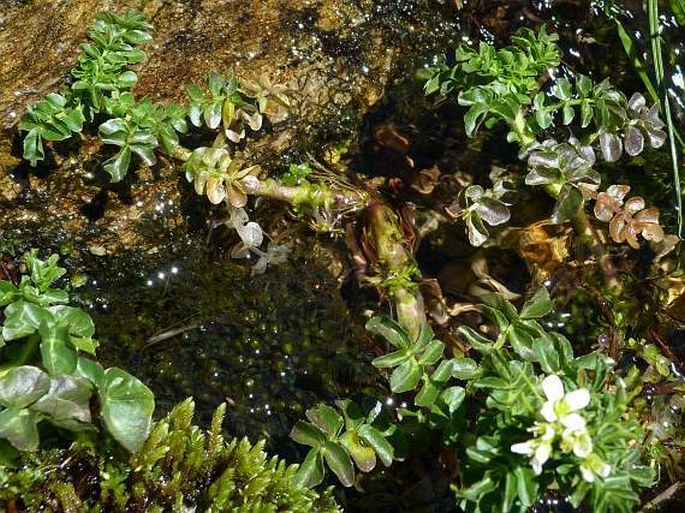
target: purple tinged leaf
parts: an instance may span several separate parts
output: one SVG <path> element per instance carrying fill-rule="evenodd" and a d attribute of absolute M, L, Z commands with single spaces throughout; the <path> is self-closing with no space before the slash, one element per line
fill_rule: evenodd
<path fill-rule="evenodd" d="M 667 138 L 667 134 L 662 130 L 655 128 L 650 127 L 646 127 L 645 130 L 649 139 L 650 144 L 652 148 L 660 148 L 665 142 Z"/>
<path fill-rule="evenodd" d="M 622 151 L 622 146 L 620 138 L 616 134 L 604 131 L 600 133 L 599 140 L 603 158 L 608 162 L 615 162 L 620 158 Z"/>
<path fill-rule="evenodd" d="M 540 185 L 544 185 L 554 183 L 559 177 L 559 172 L 557 169 L 543 168 L 532 168 L 525 178 L 525 184 L 533 186 Z"/>
<path fill-rule="evenodd" d="M 484 193 L 484 188 L 479 185 L 472 185 L 467 188 L 464 193 L 466 198 L 472 202 L 476 202 L 478 200 L 482 197 Z"/>
<path fill-rule="evenodd" d="M 608 187 L 607 192 L 610 196 L 622 204 L 624 198 L 631 189 L 629 185 L 615 184 L 617 185 L 612 185 Z"/>
<path fill-rule="evenodd" d="M 505 223 L 509 220 L 511 215 L 509 209 L 501 202 L 492 198 L 483 197 L 478 203 L 477 211 L 481 218 L 491 226 L 499 225 Z"/>
<path fill-rule="evenodd" d="M 646 101 L 644 97 L 641 93 L 637 92 L 633 94 L 628 102 L 628 108 L 633 111 L 637 112 L 641 109 L 646 106 Z"/>
<path fill-rule="evenodd" d="M 627 154 L 631 156 L 635 156 L 639 154 L 643 151 L 644 147 L 644 138 L 642 134 L 638 128 L 634 125 L 630 124 L 626 128 L 624 136 L 624 140 L 625 150 Z"/>
<path fill-rule="evenodd" d="M 634 196 L 627 200 L 625 204 L 625 210 L 628 214 L 633 215 L 645 208 L 645 202 L 643 198 L 639 196 Z"/>
<path fill-rule="evenodd" d="M 209 200 L 212 204 L 218 204 L 222 202 L 226 196 L 226 192 L 222 179 L 212 176 L 207 178 L 206 185 L 206 195 Z"/>
<path fill-rule="evenodd" d="M 472 212 L 466 219 L 466 225 L 470 244 L 475 247 L 481 246 L 487 239 L 489 235 L 481 220 L 479 215 L 475 212 Z"/>
<path fill-rule="evenodd" d="M 654 129 L 659 129 L 664 128 L 665 124 L 659 116 L 659 104 L 655 103 L 642 117 L 644 121 L 650 123 Z"/>
<path fill-rule="evenodd" d="M 559 156 L 557 152 L 553 150 L 549 151 L 533 151 L 530 155 L 528 161 L 528 167 L 542 167 L 556 169 L 560 168 L 560 161 Z"/>

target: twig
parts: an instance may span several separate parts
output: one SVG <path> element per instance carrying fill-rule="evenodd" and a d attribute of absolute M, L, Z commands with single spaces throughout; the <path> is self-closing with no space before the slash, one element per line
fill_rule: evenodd
<path fill-rule="evenodd" d="M 675 497 L 677 497 L 678 492 L 685 487 L 685 482 L 676 482 L 647 503 L 646 503 L 642 509 L 640 509 L 639 513 L 648 513 L 656 511 L 658 507 L 669 501 Z"/>

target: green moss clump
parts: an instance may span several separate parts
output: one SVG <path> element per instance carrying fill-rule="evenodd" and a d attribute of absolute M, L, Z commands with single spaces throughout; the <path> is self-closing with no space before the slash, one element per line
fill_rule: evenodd
<path fill-rule="evenodd" d="M 17 465 L 0 467 L 0 510 L 4 500 L 7 510 L 79 512 L 83 511 L 144 512 L 278 512 L 340 512 L 329 490 L 320 493 L 294 484 L 292 480 L 298 465 L 289 465 L 275 457 L 269 458 L 263 450 L 263 440 L 253 445 L 247 439 L 226 441 L 221 428 L 225 412 L 225 404 L 216 409 L 210 429 L 206 431 L 193 425 L 194 403 L 190 398 L 176 406 L 170 414 L 155 424 L 141 451 L 127 459 L 119 457 L 116 448 L 106 450 L 75 444 L 69 450 L 55 449 L 24 455 Z"/>

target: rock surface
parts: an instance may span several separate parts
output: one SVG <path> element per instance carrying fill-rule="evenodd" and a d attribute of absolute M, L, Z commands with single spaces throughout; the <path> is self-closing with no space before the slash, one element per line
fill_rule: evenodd
<path fill-rule="evenodd" d="M 76 257 L 80 254 L 99 257 L 125 251 L 155 255 L 205 238 L 208 214 L 202 198 L 195 198 L 173 163 L 163 160 L 152 169 L 134 169 L 122 184 L 110 184 L 99 166 L 109 155 L 110 148 L 101 148 L 93 130 L 66 142 L 54 144 L 46 160 L 35 170 L 20 160 L 21 144 L 16 125 L 25 108 L 61 85 L 75 62 L 78 50 L 97 12 L 108 10 L 119 12 L 131 7 L 145 12 L 156 29 L 154 41 L 145 48 L 149 58 L 136 70 L 140 79 L 134 91 L 137 96 L 148 95 L 156 101 L 184 101 L 184 83 L 204 83 L 207 72 L 233 70 L 242 77 L 255 78 L 263 73 L 293 89 L 294 108 L 289 121 L 247 146 L 250 158 L 266 167 L 278 168 L 284 151 L 294 145 L 306 149 L 313 144 L 316 149 L 355 137 L 364 115 L 377 103 L 391 83 L 411 77 L 418 65 L 450 45 L 456 26 L 453 6 L 430 1 L 309 0 L 227 1 L 170 1 L 16 0 L 0 5 L 0 214 L 3 218 L 2 237 L 20 247 L 39 246 L 52 250 L 68 240 Z"/>

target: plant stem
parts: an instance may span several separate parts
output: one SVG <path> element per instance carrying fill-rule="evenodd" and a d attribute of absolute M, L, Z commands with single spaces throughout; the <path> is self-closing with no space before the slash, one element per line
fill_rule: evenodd
<path fill-rule="evenodd" d="M 377 257 L 383 274 L 388 275 L 392 273 L 404 275 L 411 275 L 415 267 L 413 259 L 403 243 L 404 237 L 401 231 L 397 215 L 386 205 L 378 201 L 371 201 L 367 207 L 368 219 L 367 229 L 375 248 Z M 390 293 L 395 304 L 397 320 L 414 339 L 418 338 L 421 329 L 427 322 L 422 296 L 417 287 L 400 286 L 391 287 Z"/>
<path fill-rule="evenodd" d="M 245 191 L 251 194 L 262 197 L 286 202 L 296 208 L 300 208 L 304 206 L 311 208 L 331 208 L 349 211 L 362 209 L 368 203 L 368 195 L 362 191 L 346 190 L 336 190 L 321 184 L 303 184 L 295 186 L 287 186 L 274 179 L 269 178 L 259 181 L 255 188 Z"/>

